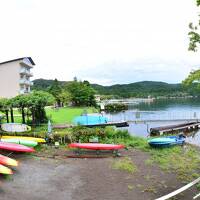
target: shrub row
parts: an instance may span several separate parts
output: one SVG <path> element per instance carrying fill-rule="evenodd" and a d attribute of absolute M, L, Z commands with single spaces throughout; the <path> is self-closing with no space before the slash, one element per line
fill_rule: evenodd
<path fill-rule="evenodd" d="M 128 105 L 124 104 L 116 103 L 112 104 L 109 104 L 105 105 L 105 111 L 110 112 L 117 112 L 125 110 L 128 110 Z"/>

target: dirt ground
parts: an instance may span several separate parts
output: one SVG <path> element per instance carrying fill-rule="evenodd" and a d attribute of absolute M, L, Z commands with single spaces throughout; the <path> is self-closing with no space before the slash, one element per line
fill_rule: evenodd
<path fill-rule="evenodd" d="M 51 151 L 51 155 L 44 153 L 39 153 L 34 156 L 28 155 L 11 155 L 20 161 L 20 165 L 14 169 L 14 174 L 8 177 L 0 176 L 0 200 L 82 200 L 153 200 L 172 191 L 184 185 L 176 178 L 175 174 L 164 172 L 156 166 L 150 166 L 145 164 L 145 162 L 148 158 L 148 154 L 137 150 L 128 151 L 122 152 L 122 158 L 116 158 L 111 157 L 105 158 L 66 158 L 67 152 L 68 151 L 59 149 Z M 135 174 L 131 174 L 125 171 L 116 170 L 112 168 L 112 163 L 117 159 L 123 159 L 123 156 L 129 156 L 137 166 L 138 170 Z M 197 192 L 194 186 L 193 188 L 176 197 L 177 200 L 190 200 Z"/>

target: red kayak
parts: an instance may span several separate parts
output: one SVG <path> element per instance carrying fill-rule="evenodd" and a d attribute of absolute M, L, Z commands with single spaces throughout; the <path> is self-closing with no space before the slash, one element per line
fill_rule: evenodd
<path fill-rule="evenodd" d="M 116 150 L 123 149 L 124 147 L 124 145 L 107 144 L 94 143 L 72 143 L 68 145 L 71 148 L 79 148 L 84 149 L 99 150 Z"/>
<path fill-rule="evenodd" d="M 33 152 L 36 151 L 32 148 L 28 147 L 18 144 L 4 142 L 0 142 L 0 149 L 5 150 L 19 152 Z"/>
<path fill-rule="evenodd" d="M 14 166 L 18 166 L 18 162 L 15 160 L 8 157 L 4 156 L 0 154 L 0 164 L 5 165 Z"/>

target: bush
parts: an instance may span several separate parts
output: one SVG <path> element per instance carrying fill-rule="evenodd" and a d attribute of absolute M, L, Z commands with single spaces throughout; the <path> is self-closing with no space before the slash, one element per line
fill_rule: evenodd
<path fill-rule="evenodd" d="M 105 105 L 105 111 L 110 112 L 117 112 L 125 110 L 128 110 L 128 105 L 124 104 L 116 103 L 112 104 L 109 104 Z"/>
<path fill-rule="evenodd" d="M 108 142 L 110 143 L 115 142 L 116 139 L 127 139 L 131 137 L 128 132 L 127 130 L 116 130 L 112 127 L 100 128 L 89 128 L 78 126 L 72 129 L 72 141 L 79 142 L 89 142 L 89 139 L 98 137 L 99 142 Z"/>

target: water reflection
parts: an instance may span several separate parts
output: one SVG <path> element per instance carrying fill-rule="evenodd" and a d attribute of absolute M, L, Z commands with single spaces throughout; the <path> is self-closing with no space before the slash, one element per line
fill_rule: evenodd
<path fill-rule="evenodd" d="M 111 121 L 122 121 L 120 120 L 132 121 L 129 123 L 129 127 L 122 129 L 128 129 L 130 134 L 145 137 L 149 136 L 148 130 L 153 127 L 163 126 L 182 123 L 186 122 L 190 119 L 196 120 L 200 119 L 200 99 L 166 99 L 156 100 L 150 103 L 146 103 L 142 102 L 139 104 L 130 105 L 128 111 L 117 113 L 109 113 L 105 114 L 109 119 Z M 193 144 L 200 146 L 200 130 L 188 134 L 186 141 Z M 142 123 L 134 123 L 133 121 L 145 121 Z M 171 120 L 169 121 L 157 121 L 159 120 Z"/>

